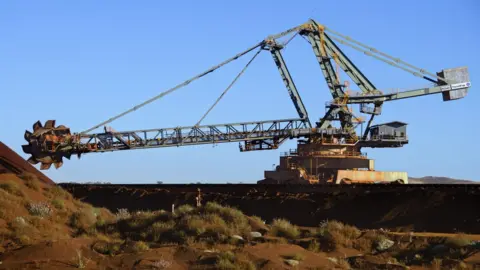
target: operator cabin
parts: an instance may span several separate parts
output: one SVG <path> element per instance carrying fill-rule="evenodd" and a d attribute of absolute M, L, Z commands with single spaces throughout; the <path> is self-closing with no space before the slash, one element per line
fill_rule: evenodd
<path fill-rule="evenodd" d="M 407 123 L 402 122 L 398 121 L 393 121 L 391 122 L 374 125 L 370 127 L 370 140 L 383 139 L 407 138 L 406 137 L 406 129 Z"/>

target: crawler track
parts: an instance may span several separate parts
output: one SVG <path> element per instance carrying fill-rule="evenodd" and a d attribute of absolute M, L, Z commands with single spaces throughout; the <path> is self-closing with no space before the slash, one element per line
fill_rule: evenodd
<path fill-rule="evenodd" d="M 459 185 L 346 185 L 342 186 L 302 185 L 278 185 L 232 184 L 151 185 L 145 184 L 113 185 L 59 184 L 78 198 L 99 207 L 105 207 L 115 211 L 120 208 L 127 208 L 131 211 L 135 210 L 158 209 L 171 210 L 172 204 L 179 205 L 187 203 L 193 205 L 199 188 L 204 202 L 213 201 L 237 207 L 247 214 L 260 216 L 268 221 L 281 216 L 301 226 L 315 226 L 325 219 L 335 219 L 364 228 L 389 228 L 395 230 L 408 230 L 436 232 L 451 232 L 480 233 L 480 212 L 477 208 L 480 204 L 480 185 L 463 184 Z"/>

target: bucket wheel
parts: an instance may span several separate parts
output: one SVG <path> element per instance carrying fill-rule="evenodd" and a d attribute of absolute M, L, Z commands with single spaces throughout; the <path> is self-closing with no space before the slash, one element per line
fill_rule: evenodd
<path fill-rule="evenodd" d="M 30 164 L 35 165 L 41 162 L 40 170 L 46 170 L 50 168 L 53 163 L 56 169 L 60 168 L 63 164 L 63 157 L 70 159 L 72 152 L 74 152 L 74 147 L 75 138 L 70 133 L 70 129 L 62 125 L 55 127 L 55 120 L 47 120 L 44 125 L 39 121 L 33 124 L 33 128 L 32 132 L 27 130 L 25 131 L 24 138 L 28 143 L 27 145 L 22 145 L 22 148 L 25 153 L 31 155 L 27 160 Z"/>

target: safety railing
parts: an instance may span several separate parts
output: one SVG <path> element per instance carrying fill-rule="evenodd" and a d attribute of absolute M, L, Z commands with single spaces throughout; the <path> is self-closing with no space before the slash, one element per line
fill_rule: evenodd
<path fill-rule="evenodd" d="M 408 139 L 409 138 L 405 135 L 403 136 L 399 136 L 393 135 L 386 134 L 382 135 L 372 135 L 367 138 L 367 140 L 374 141 L 391 140 L 400 141 L 404 141 Z"/>

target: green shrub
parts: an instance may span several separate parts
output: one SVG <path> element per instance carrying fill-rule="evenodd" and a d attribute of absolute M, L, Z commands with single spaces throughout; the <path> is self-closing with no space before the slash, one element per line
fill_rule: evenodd
<path fill-rule="evenodd" d="M 307 248 L 307 250 L 314 252 L 319 252 L 320 250 L 320 245 L 314 238 L 314 240 L 310 242 Z"/>
<path fill-rule="evenodd" d="M 271 234 L 275 236 L 288 238 L 289 239 L 293 239 L 297 238 L 300 234 L 300 233 L 297 227 L 291 224 L 288 220 L 284 219 L 274 219 L 272 225 Z"/>
<path fill-rule="evenodd" d="M 226 251 L 219 254 L 217 257 L 215 265 L 215 269 L 232 270 L 256 270 L 256 266 L 253 262 L 246 260 L 241 260 L 237 259 L 235 255 L 230 251 Z"/>
<path fill-rule="evenodd" d="M 183 215 L 184 214 L 189 213 L 195 210 L 195 208 L 193 206 L 189 205 L 183 205 L 179 206 L 179 207 L 175 209 L 175 214 L 179 215 Z"/>
<path fill-rule="evenodd" d="M 251 230 L 248 220 L 244 214 L 240 210 L 230 207 L 226 206 L 222 206 L 216 203 L 212 202 L 208 202 L 205 206 L 205 212 L 211 214 L 216 214 L 221 217 L 232 231 L 236 231 L 236 233 L 242 233 L 247 232 Z"/>
<path fill-rule="evenodd" d="M 64 206 L 64 201 L 62 199 L 56 198 L 51 201 L 51 203 L 56 209 L 60 210 L 64 209 L 65 205 Z"/>
<path fill-rule="evenodd" d="M 139 242 L 135 242 L 135 244 L 133 246 L 133 250 L 138 253 L 138 252 L 142 252 L 148 250 L 149 250 L 149 248 L 148 244 L 142 241 L 137 241 Z"/>

